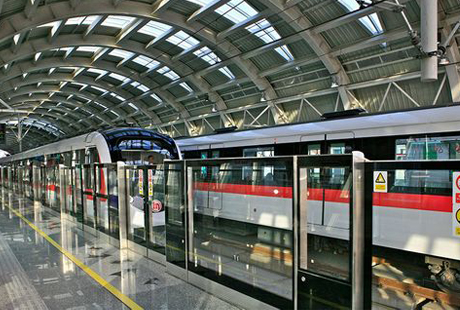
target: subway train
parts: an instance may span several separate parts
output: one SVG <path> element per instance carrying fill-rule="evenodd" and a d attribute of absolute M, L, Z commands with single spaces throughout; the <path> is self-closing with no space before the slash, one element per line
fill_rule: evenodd
<path fill-rule="evenodd" d="M 289 236 L 292 230 L 292 171 L 282 163 L 271 161 L 270 157 L 293 155 L 341 154 L 356 150 L 363 152 L 366 158 L 372 160 L 443 160 L 460 159 L 460 105 L 453 105 L 380 114 L 340 113 L 328 115 L 321 121 L 223 133 L 177 140 L 185 159 L 202 158 L 213 158 L 266 157 L 266 163 L 245 165 L 217 164 L 197 170 L 193 184 L 195 212 L 204 218 L 221 217 L 221 223 L 212 227 L 217 231 L 234 231 L 234 236 L 227 235 L 228 239 L 236 238 L 241 234 L 254 237 L 253 251 L 263 246 L 277 247 L 278 253 L 289 252 L 291 246 Z M 391 268 L 398 268 L 402 275 L 424 285 L 431 281 L 447 293 L 460 293 L 460 241 L 452 232 L 452 171 L 400 170 L 388 171 L 388 192 L 373 194 L 373 241 L 375 262 L 392 262 Z M 307 174 L 308 187 L 301 199 L 308 200 L 307 224 L 309 235 L 308 243 L 313 257 L 326 258 L 326 251 L 331 254 L 328 259 L 332 262 L 336 256 L 346 252 L 349 235 L 350 170 L 345 168 L 321 168 L 310 167 Z M 320 262 L 315 266 L 310 262 L 310 269 L 317 269 L 320 273 L 347 276 L 348 269 L 339 265 L 327 266 Z M 290 253 L 279 259 L 286 265 L 292 257 Z M 411 273 L 415 267 L 419 267 L 417 277 Z"/>
<path fill-rule="evenodd" d="M 26 189 L 33 189 L 32 180 L 34 165 L 38 170 L 38 180 L 34 180 L 40 187 L 41 198 L 44 203 L 57 211 L 60 211 L 60 200 L 59 165 L 72 168 L 66 188 L 68 207 L 74 215 L 84 217 L 85 223 L 96 226 L 105 231 L 110 231 L 109 216 L 118 210 L 118 204 L 116 171 L 100 166 L 93 168 L 87 166 L 83 168 L 79 165 L 90 164 L 109 164 L 121 161 L 128 165 L 151 165 L 150 173 L 157 169 L 155 180 L 162 177 L 163 159 L 181 159 L 181 152 L 174 140 L 168 136 L 150 130 L 139 128 L 116 128 L 108 130 L 98 131 L 63 140 L 0 159 L 0 165 L 8 165 L 12 167 L 12 179 L 21 178 L 26 185 Z M 131 228 L 135 231 L 144 227 L 143 206 L 139 201 L 143 200 L 144 192 L 137 187 L 130 192 L 130 203 L 129 214 L 131 221 Z M 162 208 L 152 215 L 153 226 L 164 227 L 164 208 L 161 202 Z M 131 184 L 138 184 L 139 174 L 133 174 Z M 158 199 L 164 199 L 163 195 L 159 195 Z M 33 194 L 29 192 L 28 196 L 32 198 Z M 112 233 L 117 238 L 117 231 Z M 82 195 L 74 194 L 81 191 Z"/>

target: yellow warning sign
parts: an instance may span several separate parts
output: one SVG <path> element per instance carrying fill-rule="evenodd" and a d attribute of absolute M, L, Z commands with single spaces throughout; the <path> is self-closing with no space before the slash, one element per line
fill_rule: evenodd
<path fill-rule="evenodd" d="M 386 193 L 388 189 L 387 187 L 388 183 L 387 184 L 388 179 L 388 175 L 387 171 L 374 171 L 374 192 L 382 192 Z"/>
<path fill-rule="evenodd" d="M 456 213 L 456 219 L 459 224 L 460 224 L 460 209 L 458 209 Z"/>
<path fill-rule="evenodd" d="M 385 178 L 383 177 L 382 173 L 379 173 L 375 181 L 377 183 L 381 183 L 385 184 L 386 182 Z"/>

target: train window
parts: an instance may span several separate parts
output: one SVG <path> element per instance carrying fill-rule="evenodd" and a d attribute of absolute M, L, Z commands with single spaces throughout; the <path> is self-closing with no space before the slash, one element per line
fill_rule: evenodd
<path fill-rule="evenodd" d="M 274 147 L 261 147 L 259 148 L 253 148 L 243 149 L 243 157 L 273 157 L 274 155 Z"/>
<path fill-rule="evenodd" d="M 313 145 L 308 145 L 308 155 L 320 155 L 321 153 L 321 144 L 311 144 Z"/>
<path fill-rule="evenodd" d="M 329 149 L 329 153 L 332 154 L 344 154 L 345 152 L 345 143 L 331 143 Z"/>
<path fill-rule="evenodd" d="M 85 163 L 87 164 L 94 163 L 98 163 L 100 162 L 99 155 L 97 149 L 98 148 L 92 147 L 87 149 L 86 148 L 85 157 Z"/>
<path fill-rule="evenodd" d="M 445 137 L 426 137 L 403 139 L 396 140 L 395 153 L 395 160 L 435 160 L 456 159 L 460 159 L 460 136 L 449 136 Z"/>

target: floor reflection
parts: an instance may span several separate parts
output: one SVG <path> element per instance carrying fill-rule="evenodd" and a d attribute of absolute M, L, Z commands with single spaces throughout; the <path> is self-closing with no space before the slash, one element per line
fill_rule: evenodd
<path fill-rule="evenodd" d="M 126 249 L 121 250 L 111 244 L 97 232 L 81 229 L 71 216 L 57 212 L 43 205 L 40 200 L 31 200 L 18 192 L 18 187 L 16 191 L 1 191 L 0 231 L 30 280 L 34 289 L 49 309 L 128 309 L 121 302 L 78 267 L 69 259 L 11 211 L 10 207 L 17 211 L 65 249 L 108 282 L 145 309 L 237 309 L 215 297 L 204 292 L 197 288 L 166 273 L 165 267 L 147 259 Z M 0 304 L 0 309 L 9 309 L 4 305 Z M 9 281 L 1 277 L 0 281 Z M 29 191 L 28 196 L 34 194 Z"/>

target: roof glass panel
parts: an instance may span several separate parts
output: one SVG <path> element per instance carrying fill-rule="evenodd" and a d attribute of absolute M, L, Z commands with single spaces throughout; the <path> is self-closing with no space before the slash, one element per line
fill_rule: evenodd
<path fill-rule="evenodd" d="M 155 94 L 153 93 L 149 96 L 154 99 L 160 103 L 162 102 L 162 99 L 158 96 Z"/>
<path fill-rule="evenodd" d="M 166 41 L 178 46 L 185 50 L 186 49 L 190 48 L 199 44 L 199 41 L 193 37 L 189 35 L 183 31 L 180 31 L 175 34 L 169 37 Z"/>
<path fill-rule="evenodd" d="M 110 73 L 109 76 L 120 81 L 125 81 L 127 78 L 128 80 L 128 78 L 122 75 L 115 73 Z"/>
<path fill-rule="evenodd" d="M 219 71 L 230 79 L 234 79 L 235 77 L 234 75 L 228 67 L 226 66 L 227 67 L 220 68 Z"/>
<path fill-rule="evenodd" d="M 92 86 L 90 87 L 102 93 L 106 93 L 108 91 L 104 89 L 96 86 Z"/>
<path fill-rule="evenodd" d="M 241 0 L 231 0 L 217 9 L 216 10 L 217 13 L 225 17 L 231 21 L 237 23 L 245 21 L 246 19 L 255 15 L 259 13 L 246 2 Z"/>
<path fill-rule="evenodd" d="M 163 67 L 157 70 L 157 72 L 171 79 L 172 80 L 176 80 L 180 78 L 180 76 L 168 67 L 167 66 L 163 66 Z"/>
<path fill-rule="evenodd" d="M 102 26 L 113 27 L 122 29 L 135 20 L 135 18 L 134 17 L 118 15 L 109 15 L 101 24 Z"/>
<path fill-rule="evenodd" d="M 213 1 L 214 0 L 187 0 L 187 1 L 197 4 L 201 6 L 203 6 Z"/>
<path fill-rule="evenodd" d="M 194 92 L 192 88 L 185 82 L 183 82 L 179 84 L 181 86 L 186 90 L 191 93 L 193 93 Z"/>
<path fill-rule="evenodd" d="M 138 109 L 139 111 L 138 107 L 133 104 L 134 103 L 129 102 L 128 105 L 129 106 L 135 110 L 137 111 Z"/>
<path fill-rule="evenodd" d="M 132 52 L 127 51 L 125 50 L 117 49 L 113 49 L 113 50 L 109 52 L 109 55 L 117 57 L 124 59 L 130 58 L 134 56 L 135 54 Z"/>
<path fill-rule="evenodd" d="M 90 46 L 79 46 L 77 49 L 77 51 L 85 52 L 89 52 L 94 53 L 100 50 L 100 47 Z"/>
<path fill-rule="evenodd" d="M 137 31 L 140 33 L 145 34 L 153 37 L 157 37 L 161 35 L 165 32 L 170 30 L 172 27 L 166 24 L 154 21 L 149 21 L 149 22 Z"/>
<path fill-rule="evenodd" d="M 378 17 L 376 13 L 373 13 L 369 15 L 359 19 L 360 23 L 364 26 L 373 34 L 379 34 L 383 32 L 383 28 Z M 356 0 L 339 0 L 339 1 L 349 12 L 356 11 L 360 9 L 360 6 Z"/>
<path fill-rule="evenodd" d="M 277 30 L 265 19 L 263 19 L 245 28 L 253 34 L 266 43 L 270 43 L 281 39 L 281 37 Z M 285 60 L 290 61 L 295 60 L 287 45 L 284 45 L 279 47 L 275 48 L 275 52 L 282 56 Z"/>
<path fill-rule="evenodd" d="M 207 62 L 211 65 L 213 65 L 221 61 L 221 59 L 212 51 L 206 46 L 202 48 L 201 48 L 193 53 L 193 54 Z"/>
<path fill-rule="evenodd" d="M 274 41 L 279 40 L 281 37 L 277 31 L 274 28 L 266 19 L 263 19 L 245 28 L 247 29 L 247 30 L 253 34 L 254 34 L 266 43 L 270 43 Z"/>
<path fill-rule="evenodd" d="M 140 55 L 135 58 L 131 60 L 138 64 L 148 68 L 149 69 L 151 69 L 157 67 L 159 64 L 159 62 L 153 59 L 146 56 Z"/>
<path fill-rule="evenodd" d="M 275 48 L 275 51 L 280 55 L 286 60 L 289 61 L 293 61 L 294 59 L 294 57 L 287 46 L 288 45 L 285 45 Z"/>

